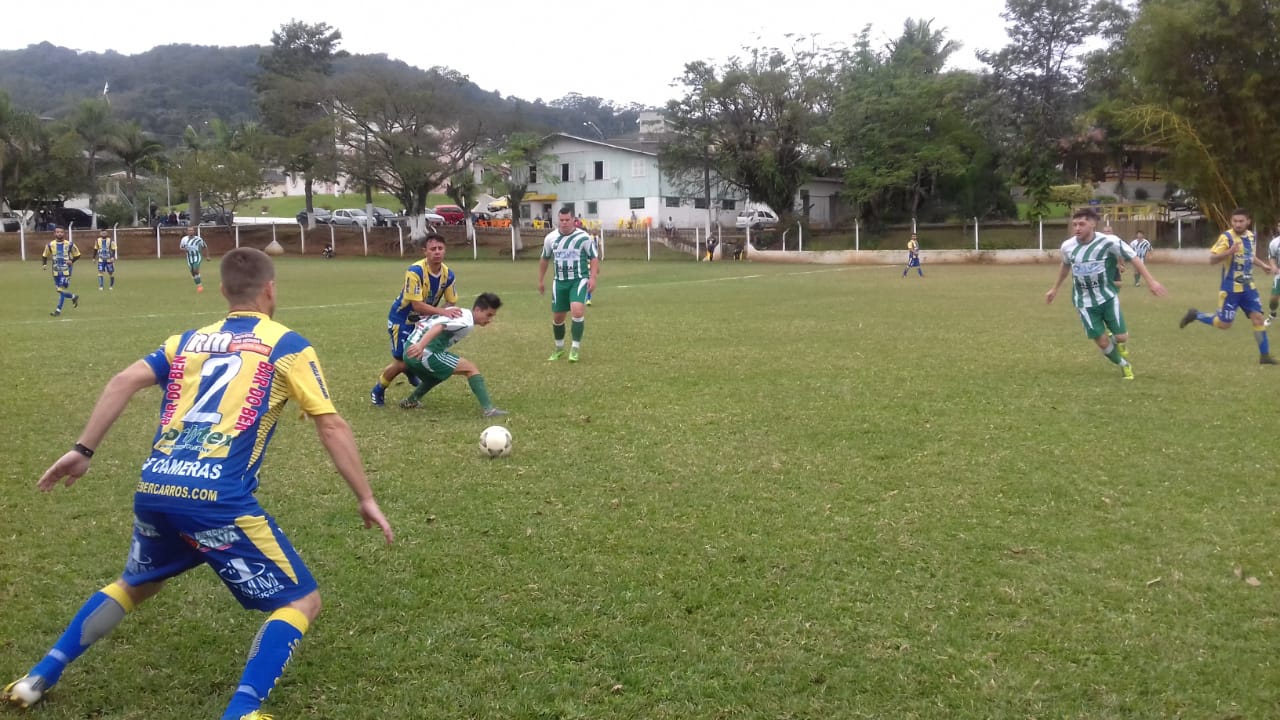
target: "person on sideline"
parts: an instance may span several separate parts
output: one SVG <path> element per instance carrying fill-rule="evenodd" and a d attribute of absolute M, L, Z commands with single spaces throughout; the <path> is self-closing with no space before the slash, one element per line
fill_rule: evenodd
<path fill-rule="evenodd" d="M 538 289 L 540 294 L 545 294 L 545 277 L 549 264 L 554 261 L 555 266 L 552 297 L 553 333 L 555 348 L 548 361 L 559 360 L 565 353 L 565 315 L 572 315 L 572 342 L 569 352 L 569 363 L 579 362 L 581 342 L 585 327 L 585 300 L 595 286 L 599 270 L 599 255 L 594 239 L 583 230 L 575 228 L 573 210 L 563 206 L 558 213 L 558 227 L 545 237 L 538 272 Z"/>
<path fill-rule="evenodd" d="M 1046 303 L 1052 303 L 1063 281 L 1071 274 L 1073 283 L 1072 300 L 1086 333 L 1108 360 L 1121 367 L 1123 379 L 1132 380 L 1134 376 L 1126 345 L 1128 335 L 1118 296 L 1107 261 L 1108 256 L 1121 256 L 1133 263 L 1135 271 L 1147 280 L 1152 295 L 1165 296 L 1166 290 L 1150 273 L 1131 247 L 1115 236 L 1096 232 L 1098 213 L 1091 208 L 1081 208 L 1072 215 L 1073 236 L 1061 245 L 1062 263 L 1055 282 L 1045 296 Z"/>
<path fill-rule="evenodd" d="M 1179 322 L 1180 329 L 1195 321 L 1221 329 L 1230 329 L 1238 310 L 1243 310 L 1252 323 L 1256 342 L 1259 350 L 1259 364 L 1274 365 L 1278 361 L 1269 353 L 1269 342 L 1259 294 L 1251 274 L 1255 264 L 1274 274 L 1277 270 L 1269 261 L 1257 255 L 1256 239 L 1249 227 L 1252 221 L 1249 212 L 1243 208 L 1235 208 L 1230 217 L 1231 227 L 1221 233 L 1211 251 L 1210 264 L 1223 264 L 1220 280 L 1218 310 L 1214 313 L 1202 313 L 1190 307 Z"/>
<path fill-rule="evenodd" d="M 917 234 L 913 232 L 907 244 L 908 260 L 907 264 L 902 273 L 902 277 L 905 278 L 911 268 L 916 268 L 919 277 L 923 277 L 920 257 L 919 253 L 920 247 Z"/>
<path fill-rule="evenodd" d="M 226 254 L 221 263 L 221 289 L 230 309 L 224 320 L 169 337 L 158 349 L 119 372 L 107 384 L 74 446 L 45 471 L 36 487 L 51 492 L 61 480 L 67 487 L 86 474 L 101 441 L 135 394 L 157 384 L 164 388 L 157 432 L 134 493 L 134 525 L 128 559 L 121 577 L 88 598 L 51 650 L 26 675 L 4 687 L 2 699 L 25 708 L 37 702 L 58 682 L 67 666 L 173 578 L 204 563 L 210 566 L 243 607 L 270 613 L 253 640 L 241 678 L 222 716 L 223 720 L 263 719 L 260 709 L 322 607 L 317 582 L 272 516 L 264 511 L 255 497 L 263 458 L 287 400 L 294 399 L 304 414 L 314 418 L 321 443 L 358 501 L 358 510 L 366 528 L 378 526 L 389 544 L 394 535 L 370 488 L 352 431 L 333 406 L 315 351 L 306 339 L 271 318 L 276 310 L 276 286 L 272 260 L 260 250 L 240 247 Z"/>

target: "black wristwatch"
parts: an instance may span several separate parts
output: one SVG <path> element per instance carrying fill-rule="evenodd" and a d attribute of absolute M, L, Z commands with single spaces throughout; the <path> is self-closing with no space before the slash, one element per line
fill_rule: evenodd
<path fill-rule="evenodd" d="M 73 445 L 73 450 L 90 459 L 95 455 L 95 451 L 78 442 Z"/>

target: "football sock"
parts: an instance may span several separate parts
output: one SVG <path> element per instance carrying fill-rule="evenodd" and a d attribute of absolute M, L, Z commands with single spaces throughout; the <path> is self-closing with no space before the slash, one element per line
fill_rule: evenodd
<path fill-rule="evenodd" d="M 1212 326 L 1216 326 L 1215 324 L 1216 314 L 1204 313 L 1202 312 L 1197 314 L 1197 320 L 1202 323 Z"/>
<path fill-rule="evenodd" d="M 379 377 L 376 385 L 380 387 L 385 388 L 389 387 L 394 379 L 395 376 L 393 375 L 389 377 L 385 370 Z"/>
<path fill-rule="evenodd" d="M 444 382 L 434 376 L 428 376 L 425 378 L 421 378 L 420 383 L 411 394 L 410 398 L 414 400 L 419 400 L 429 391 L 436 386 Z"/>
<path fill-rule="evenodd" d="M 121 587 L 112 583 L 93 595 L 86 601 L 50 651 L 28 674 L 42 676 L 50 686 L 57 682 L 66 666 L 83 654 L 92 644 L 109 633 L 133 607 L 133 602 Z"/>
<path fill-rule="evenodd" d="M 1259 349 L 1261 355 L 1269 355 L 1269 341 L 1267 332 L 1264 330 L 1255 330 L 1254 333 Z"/>
<path fill-rule="evenodd" d="M 274 611 L 255 636 L 238 686 L 223 716 L 223 720 L 239 720 L 245 715 L 259 709 L 283 673 L 295 649 L 308 629 L 309 622 L 303 613 L 294 608 L 287 607 Z"/>
<path fill-rule="evenodd" d="M 473 393 L 481 405 L 482 409 L 487 410 L 493 407 L 485 381 L 482 375 L 476 374 L 468 378 L 468 383 Z"/>
<path fill-rule="evenodd" d="M 110 275 L 110 279 L 109 286 L 113 288 L 114 286 L 114 274 Z"/>
<path fill-rule="evenodd" d="M 104 286 L 104 276 L 100 274 L 98 277 L 99 284 L 99 288 L 102 289 Z"/>
<path fill-rule="evenodd" d="M 571 336 L 574 346 L 579 345 L 583 336 L 585 325 L 585 318 L 573 318 L 572 321 L 571 332 Z"/>
<path fill-rule="evenodd" d="M 557 348 L 563 348 L 565 335 L 565 326 L 563 322 L 558 324 L 553 322 L 553 337 Z"/>
<path fill-rule="evenodd" d="M 1278 308 L 1280 308 L 1280 296 L 1273 295 L 1269 301 L 1270 316 L 1276 317 Z"/>
<path fill-rule="evenodd" d="M 202 278 L 200 274 L 197 274 L 193 276 L 194 285 L 198 286 L 202 284 Z"/>
<path fill-rule="evenodd" d="M 61 311 L 63 308 L 65 300 L 68 296 L 68 295 L 59 291 L 59 294 L 57 306 L 57 311 Z"/>
<path fill-rule="evenodd" d="M 1121 365 L 1127 364 L 1121 355 L 1120 356 L 1118 345 L 1109 339 L 1108 344 L 1105 348 L 1100 348 L 1103 355 L 1114 364 Z"/>

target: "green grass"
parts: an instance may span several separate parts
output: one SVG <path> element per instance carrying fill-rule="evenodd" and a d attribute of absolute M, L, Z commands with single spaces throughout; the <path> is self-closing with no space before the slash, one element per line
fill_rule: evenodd
<path fill-rule="evenodd" d="M 1261 718 L 1276 715 L 1277 580 L 1276 367 L 1260 367 L 1248 329 L 1176 328 L 1185 307 L 1214 300 L 1210 268 L 1155 265 L 1171 297 L 1123 289 L 1137 379 L 1129 384 L 1085 339 L 1066 297 L 1044 305 L 1053 267 L 926 266 L 927 278 L 900 278 L 900 268 L 608 261 L 587 324 L 581 364 L 551 363 L 547 298 L 537 296 L 535 263 L 453 261 L 464 297 L 492 289 L 507 302 L 496 320 L 456 348 L 480 366 L 516 440 L 513 456 L 491 462 L 474 447 L 485 422 L 462 380 L 452 380 L 427 395 L 428 411 L 371 408 L 366 394 L 385 358 L 384 313 L 404 269 L 402 260 L 280 261 L 278 317 L 315 343 L 339 408 L 352 424 L 381 504 L 398 533 L 393 547 L 359 527 L 354 504 L 307 423 L 286 412 L 262 474 L 261 502 L 277 516 L 320 580 L 326 607 L 267 706 L 278 718 Z M 49 318 L 50 283 L 33 263 L 0 263 L 6 468 L 0 502 L 5 552 L 0 555 L 0 679 L 19 676 L 46 650 L 84 598 L 115 577 L 127 552 L 132 488 L 155 424 L 155 391 L 135 400 L 100 448 L 91 473 L 73 488 L 37 494 L 35 478 L 74 441 L 104 381 L 175 331 L 220 317 L 217 292 L 196 296 L 179 260 L 122 262 L 113 294 L 89 290 L 92 272 L 76 275 L 85 300 L 60 321 Z M 261 616 L 241 611 L 208 570 L 180 577 L 74 665 L 32 718 L 215 717 L 231 692 Z"/>
<path fill-rule="evenodd" d="M 237 208 L 237 215 L 252 215 L 261 214 L 272 217 L 292 217 L 306 207 L 304 195 L 262 198 L 247 201 Z M 364 193 L 357 192 L 340 195 L 324 194 L 313 194 L 313 207 L 334 210 L 344 208 L 365 208 Z M 404 205 L 395 197 L 386 193 L 374 193 L 374 206 L 383 207 L 399 212 Z M 454 204 L 448 196 L 441 194 L 433 194 L 428 197 L 427 207 L 433 207 L 438 204 Z M 188 209 L 187 203 L 173 206 L 180 211 Z M 263 207 L 267 208 L 267 212 L 262 212 Z"/>

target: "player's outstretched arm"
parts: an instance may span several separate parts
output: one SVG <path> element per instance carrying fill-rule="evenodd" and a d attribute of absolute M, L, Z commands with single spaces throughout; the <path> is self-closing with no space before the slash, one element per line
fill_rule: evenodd
<path fill-rule="evenodd" d="M 156 377 L 150 366 L 140 359 L 109 380 L 91 413 L 89 419 L 76 443 L 92 451 L 96 449 L 113 423 L 121 414 L 132 396 L 141 390 L 156 384 Z M 88 471 L 90 462 L 88 457 L 79 451 L 71 449 L 48 468 L 38 481 L 38 488 L 45 492 L 52 490 L 60 480 L 65 479 L 65 485 L 69 487 Z"/>
<path fill-rule="evenodd" d="M 359 511 L 366 528 L 379 527 L 387 543 L 392 543 L 394 539 L 393 530 L 377 504 L 365 473 L 351 428 L 339 414 L 331 413 L 315 417 L 319 439 L 330 455 L 336 468 L 357 498 Z"/>

